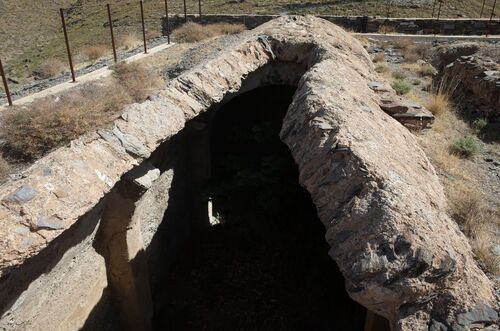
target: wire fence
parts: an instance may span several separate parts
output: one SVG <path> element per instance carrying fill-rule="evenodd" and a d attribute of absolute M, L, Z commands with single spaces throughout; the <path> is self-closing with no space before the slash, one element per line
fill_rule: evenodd
<path fill-rule="evenodd" d="M 440 19 L 447 17 L 479 17 L 491 19 L 498 17 L 496 0 L 339 0 L 321 1 L 281 0 L 269 1 L 257 0 L 243 1 L 211 0 L 154 0 L 132 1 L 110 0 L 110 4 L 97 0 L 79 0 L 69 8 L 57 8 L 53 2 L 20 0 L 0 2 L 0 18 L 4 23 L 0 23 L 0 59 L 3 60 L 2 77 L 3 85 L 0 89 L 5 93 L 10 81 L 17 89 L 33 81 L 50 80 L 63 74 L 63 79 L 72 74 L 73 80 L 77 79 L 76 72 L 83 71 L 96 63 L 117 61 L 134 51 L 142 49 L 147 53 L 148 43 L 158 44 L 171 41 L 169 36 L 162 36 L 161 18 L 168 14 L 186 15 L 193 14 L 200 16 L 208 14 L 315 14 L 345 16 L 416 17 Z"/>

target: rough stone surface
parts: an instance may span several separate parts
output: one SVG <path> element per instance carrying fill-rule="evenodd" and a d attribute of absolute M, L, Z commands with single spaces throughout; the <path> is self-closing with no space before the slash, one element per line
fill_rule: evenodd
<path fill-rule="evenodd" d="M 43 230 L 41 229 L 50 230 L 57 230 L 64 229 L 64 226 L 61 221 L 56 218 L 57 217 L 49 216 L 50 217 L 45 216 L 41 216 L 36 219 L 36 220 L 34 224 L 32 224 L 32 230 L 34 231 Z"/>
<path fill-rule="evenodd" d="M 475 323 L 480 323 L 484 322 L 489 323 L 493 323 L 497 322 L 499 317 L 496 311 L 490 307 L 482 303 L 477 305 L 474 309 L 466 313 L 458 314 L 456 322 L 460 325 L 465 326 L 469 326 Z"/>
<path fill-rule="evenodd" d="M 375 89 L 370 86 L 374 91 L 379 92 L 380 96 L 380 100 L 378 104 L 381 109 L 407 127 L 411 129 L 419 130 L 424 129 L 431 125 L 434 121 L 434 115 L 428 110 L 421 105 L 417 104 L 414 102 L 409 102 L 400 97 L 388 92 L 385 88 L 380 88 L 380 83 L 376 83 L 379 84 Z"/>
<path fill-rule="evenodd" d="M 36 196 L 37 191 L 32 188 L 32 187 L 28 185 L 23 185 L 25 186 L 22 186 L 18 189 L 4 198 L 4 201 L 7 202 L 17 203 L 20 204 L 28 202 Z"/>
<path fill-rule="evenodd" d="M 431 49 L 430 53 L 430 61 L 434 68 L 436 68 L 438 72 L 442 72 L 445 66 L 451 63 L 462 56 L 472 55 L 478 51 L 480 47 L 478 43 L 470 42 L 462 42 L 449 45 L 443 45 L 437 46 Z"/>
<path fill-rule="evenodd" d="M 6 196 L 27 185 L 39 192 L 23 204 L 3 202 L 0 208 L 0 275 L 6 275 L 29 258 L 39 253 L 101 200 L 126 172 L 144 161 L 159 145 L 179 132 L 187 122 L 211 107 L 255 86 L 285 82 L 297 85 L 297 90 L 283 123 L 281 138 L 288 145 L 299 168 L 300 182 L 310 193 L 326 231 L 326 239 L 331 246 L 330 255 L 336 261 L 346 280 L 346 287 L 351 297 L 373 311 L 389 319 L 394 330 L 427 330 L 433 320 L 449 327 L 457 322 L 457 315 L 472 311 L 480 303 L 496 308 L 492 283 L 477 266 L 466 238 L 446 213 L 446 201 L 436 173 L 411 133 L 379 107 L 381 97 L 367 84 L 378 79 L 368 55 L 358 41 L 336 26 L 317 18 L 292 16 L 279 18 L 243 35 L 240 42 L 217 57 L 180 76 L 149 101 L 129 106 L 112 131 L 89 134 L 39 160 L 18 178 L 0 187 L 0 197 Z M 25 232 L 18 229 L 37 221 L 41 213 L 58 218 L 65 227 L 60 230 Z"/>
<path fill-rule="evenodd" d="M 37 263 L 32 263 L 15 270 L 10 276 L 0 282 L 0 330 L 31 330 L 35 331 L 56 330 L 79 330 L 85 325 L 89 315 L 98 306 L 103 304 L 102 299 L 103 293 L 108 285 L 104 258 L 94 250 L 93 245 L 97 228 L 97 212 L 93 212 L 76 225 L 69 238 L 83 238 L 77 242 L 67 243 L 69 247 L 66 251 L 60 251 L 65 244 L 59 241 L 59 248 L 55 250 L 63 255 L 59 258 L 45 259 L 38 259 Z M 24 227 L 28 231 L 23 233 L 28 237 L 29 232 L 28 228 Z M 46 233 L 50 231 L 40 230 L 40 233 Z M 32 279 L 26 284 L 26 278 Z M 20 292 L 15 298 L 11 296 Z"/>
<path fill-rule="evenodd" d="M 154 181 L 158 179 L 160 175 L 160 170 L 156 168 L 148 162 L 144 162 L 139 166 L 131 170 L 127 175 L 133 182 L 145 189 L 148 189 L 152 187 Z"/>
<path fill-rule="evenodd" d="M 448 90 L 450 90 L 453 98 L 458 101 L 461 106 L 473 115 L 487 118 L 493 121 L 497 121 L 500 116 L 500 51 L 497 45 L 486 47 L 471 55 L 461 56 L 445 66 L 440 77 L 438 77 L 440 83 Z"/>

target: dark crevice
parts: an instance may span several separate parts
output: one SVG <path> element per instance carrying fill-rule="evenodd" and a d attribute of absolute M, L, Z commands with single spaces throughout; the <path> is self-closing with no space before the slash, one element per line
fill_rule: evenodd
<path fill-rule="evenodd" d="M 345 289 L 344 280 L 334 261 L 328 255 L 329 248 L 324 239 L 325 229 L 319 220 L 309 194 L 298 183 L 298 170 L 288 149 L 279 139 L 281 123 L 295 91 L 293 87 L 269 86 L 239 95 L 219 109 L 212 109 L 203 116 L 201 129 L 211 132 L 208 157 L 211 177 L 197 181 L 197 194 L 206 201 L 212 199 L 214 215 L 222 224 L 202 227 L 198 223 L 197 230 L 193 231 L 160 281 L 154 282 L 153 290 L 155 305 L 154 330 L 363 330 L 366 312 L 364 308 L 350 299 Z"/>

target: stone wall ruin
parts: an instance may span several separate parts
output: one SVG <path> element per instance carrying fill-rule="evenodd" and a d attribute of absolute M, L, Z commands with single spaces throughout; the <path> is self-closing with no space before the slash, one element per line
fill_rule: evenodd
<path fill-rule="evenodd" d="M 157 238 L 165 224 L 181 237 L 201 224 L 184 220 L 191 214 L 196 221 L 198 195 L 195 188 L 197 178 L 205 176 L 197 151 L 203 151 L 205 144 L 198 128 L 203 127 L 200 115 L 215 105 L 227 102 L 240 93 L 270 84 L 296 86 L 297 90 L 283 122 L 280 138 L 289 148 L 300 172 L 299 182 L 310 194 L 326 231 L 325 237 L 331 248 L 330 254 L 344 275 L 349 295 L 368 309 L 388 319 L 393 330 L 419 330 L 466 327 L 475 322 L 494 323 L 497 318 L 493 285 L 476 264 L 466 238 L 446 213 L 446 200 L 435 172 L 410 131 L 381 109 L 382 101 L 394 94 L 391 88 L 376 82 L 377 76 L 367 53 L 357 41 L 337 26 L 318 18 L 292 16 L 278 18 L 242 35 L 240 42 L 213 59 L 180 76 L 147 102 L 129 106 L 111 129 L 91 133 L 44 157 L 19 176 L 0 187 L 1 240 L 0 273 L 1 330 L 71 330 L 83 328 L 101 329 L 109 322 L 101 316 L 122 316 L 131 329 L 150 329 L 151 306 L 147 283 L 154 280 Z M 416 118 L 429 118 L 429 114 L 422 108 Z M 118 300 L 118 305 L 113 305 L 110 296 Z"/>
<path fill-rule="evenodd" d="M 352 31 L 363 33 L 376 33 L 382 30 L 382 28 L 395 33 L 425 35 L 433 35 L 437 34 L 446 35 L 463 35 L 472 36 L 491 35 L 495 36 L 500 34 L 500 19 L 496 18 L 491 20 L 487 18 L 399 18 L 364 16 L 351 16 L 319 15 L 319 17 Z M 254 14 L 244 15 L 222 14 L 203 14 L 201 20 L 198 15 L 187 15 L 189 21 L 200 22 L 203 24 L 210 24 L 223 22 L 234 24 L 244 24 L 247 28 L 252 29 L 264 23 L 279 17 L 279 15 L 262 15 Z M 185 23 L 185 19 L 183 15 L 169 15 L 169 28 L 171 30 Z M 166 20 L 164 16 L 163 21 L 163 35 L 167 34 Z"/>

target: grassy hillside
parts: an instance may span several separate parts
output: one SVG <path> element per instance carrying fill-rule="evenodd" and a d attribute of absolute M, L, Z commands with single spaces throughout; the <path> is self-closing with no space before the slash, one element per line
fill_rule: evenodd
<path fill-rule="evenodd" d="M 56 58 L 66 63 L 66 54 L 59 12 L 59 8 L 66 8 L 66 18 L 71 47 L 76 66 L 83 64 L 86 60 L 82 54 L 85 47 L 94 46 L 103 46 L 111 53 L 108 22 L 105 1 L 81 0 L 45 0 L 41 1 L 21 0 L 0 0 L 0 55 L 4 61 L 10 76 L 22 81 L 28 80 L 34 71 L 47 59 Z M 140 11 L 138 2 L 130 3 L 114 0 L 110 2 L 112 6 L 116 37 L 118 42 L 133 35 L 137 42 L 141 37 Z M 150 35 L 159 34 L 160 30 L 160 17 L 164 14 L 163 1 L 145 1 L 146 21 Z"/>
<path fill-rule="evenodd" d="M 16 69 L 25 65 L 30 68 L 30 61 L 36 61 L 38 56 L 36 49 L 43 48 L 53 40 L 58 37 L 58 33 L 60 28 L 60 21 L 58 20 L 57 11 L 59 7 L 66 7 L 72 5 L 77 0 L 59 0 L 43 1 L 21 0 L 0 0 L 0 55 L 9 74 L 17 76 L 21 73 Z"/>
<path fill-rule="evenodd" d="M 86 59 L 83 55 L 86 47 L 98 45 L 101 49 L 110 51 L 110 44 L 105 5 L 108 1 L 112 6 L 116 37 L 122 45 L 125 38 L 141 40 L 140 14 L 138 1 L 122 0 L 101 1 L 97 0 L 0 0 L 0 54 L 6 65 L 9 76 L 23 82 L 30 81 L 34 71 L 45 61 L 52 58 L 60 59 L 66 65 L 65 49 L 58 8 L 67 8 L 66 13 L 71 45 L 77 65 L 83 65 Z M 312 0 L 306 2 L 299 0 L 277 0 L 273 1 L 255 0 L 203 0 L 202 4 L 204 13 L 247 13 L 270 14 L 299 13 L 349 15 L 374 15 L 383 16 L 387 15 L 387 0 L 369 0 L 365 1 L 339 0 L 330 1 Z M 434 0 L 392 0 L 389 15 L 395 17 L 430 17 Z M 445 0 L 442 9 L 442 17 L 478 17 L 483 0 Z M 160 28 L 160 18 L 164 13 L 164 0 L 145 0 L 144 5 L 148 35 L 153 36 L 158 35 Z M 183 13 L 182 0 L 169 0 L 171 13 Z M 189 13 L 198 13 L 198 0 L 187 0 Z M 486 0 L 485 15 L 490 12 L 494 0 Z"/>

